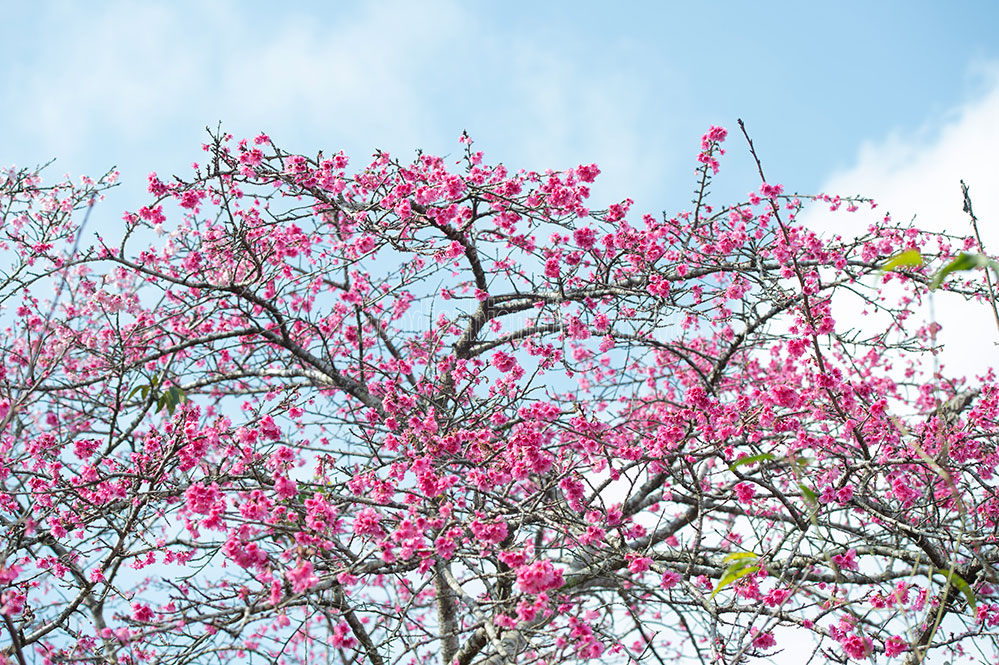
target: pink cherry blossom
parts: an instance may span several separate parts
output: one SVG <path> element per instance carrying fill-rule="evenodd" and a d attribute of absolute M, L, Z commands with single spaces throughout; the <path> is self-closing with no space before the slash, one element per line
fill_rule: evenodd
<path fill-rule="evenodd" d="M 517 572 L 517 587 L 521 592 L 531 594 L 537 594 L 561 587 L 564 583 L 562 569 L 555 567 L 549 560 L 543 560 L 521 567 Z"/>
<path fill-rule="evenodd" d="M 923 315 L 930 280 L 960 252 L 984 252 L 974 235 L 928 233 L 875 212 L 859 197 L 786 195 L 793 187 L 749 180 L 725 190 L 752 192 L 727 203 L 712 193 L 730 135 L 710 126 L 692 159 L 695 197 L 688 210 L 639 212 L 632 199 L 595 200 L 597 165 L 534 172 L 493 162 L 464 135 L 455 156 L 377 154 L 351 170 L 344 152 L 290 153 L 263 133 L 243 139 L 211 133 L 198 167 L 143 182 L 146 198 L 121 215 L 100 199 L 117 176 L 46 182 L 36 170 L 0 170 L 0 237 L 7 318 L 0 359 L 0 513 L 7 516 L 8 545 L 0 571 L 0 611 L 13 622 L 23 652 L 51 662 L 206 660 L 368 661 L 496 661 L 507 647 L 530 663 L 624 662 L 628 658 L 725 662 L 771 653 L 785 633 L 804 643 L 840 643 L 844 658 L 899 657 L 910 647 L 897 627 L 942 624 L 926 646 L 926 661 L 954 659 L 971 645 L 994 646 L 999 607 L 979 567 L 999 565 L 986 537 L 999 525 L 999 499 L 994 494 L 999 385 L 995 371 L 964 378 L 933 362 L 942 324 Z M 815 205 L 858 216 L 860 236 L 838 238 L 802 223 Z M 954 270 L 938 288 L 987 305 L 993 298 L 981 272 Z M 914 565 L 954 571 L 968 581 L 976 612 L 967 615 L 964 592 Z M 87 222 L 102 211 L 123 222 L 118 235 Z M 922 263 L 883 270 L 902 251 L 918 250 Z"/>
<path fill-rule="evenodd" d="M 314 568 L 312 563 L 308 561 L 303 561 L 294 569 L 287 572 L 285 576 L 291 583 L 293 593 L 300 594 L 317 585 L 320 579 L 314 574 Z"/>

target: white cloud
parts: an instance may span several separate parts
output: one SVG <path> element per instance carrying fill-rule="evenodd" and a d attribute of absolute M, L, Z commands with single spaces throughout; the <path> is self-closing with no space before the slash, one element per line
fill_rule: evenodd
<path fill-rule="evenodd" d="M 407 149 L 433 135 L 451 92 L 439 96 L 432 86 L 435 76 L 461 62 L 449 54 L 468 27 L 465 11 L 444 1 L 418 7 L 400 2 L 365 4 L 355 9 L 322 13 L 323 17 L 292 11 L 265 20 L 238 4 L 225 2 L 204 7 L 187 4 L 150 3 L 138 7 L 120 2 L 91 9 L 69 4 L 50 7 L 45 19 L 51 36 L 45 48 L 29 52 L 5 72 L 6 83 L 0 94 L 10 112 L 7 130 L 40 159 L 55 154 L 77 169 L 82 157 L 120 163 L 124 152 L 135 151 L 147 170 L 165 166 L 155 162 L 184 148 L 197 158 L 197 142 L 205 126 L 221 121 L 232 132 L 265 130 L 275 136 L 310 141 L 300 149 L 314 150 L 356 138 L 368 155 L 375 147 Z M 455 146 L 460 128 L 447 134 Z"/>
<path fill-rule="evenodd" d="M 969 229 L 967 216 L 962 212 L 959 181 L 963 179 L 971 188 L 976 211 L 981 219 L 999 219 L 999 83 L 999 68 L 992 75 L 995 83 L 986 94 L 927 124 L 912 136 L 897 131 L 882 140 L 866 142 L 861 146 L 856 164 L 846 171 L 833 175 L 826 184 L 826 191 L 840 193 L 861 193 L 875 198 L 883 209 L 890 211 L 895 219 L 904 220 L 915 216 L 917 225 L 927 229 L 964 233 Z M 999 242 L 999 223 L 989 229 L 992 243 Z M 984 238 L 987 246 L 991 239 Z"/>
<path fill-rule="evenodd" d="M 45 48 L 27 52 L 7 70 L 0 99 L 10 111 L 0 138 L 16 161 L 60 157 L 60 167 L 76 172 L 121 165 L 127 182 L 152 170 L 170 172 L 197 158 L 204 127 L 219 122 L 236 135 L 267 131 L 286 148 L 309 151 L 345 148 L 358 166 L 378 147 L 406 159 L 417 146 L 432 152 L 457 153 L 460 130 L 468 128 L 489 160 L 502 160 L 514 168 L 561 168 L 596 160 L 604 171 L 594 191 L 594 207 L 632 196 L 644 211 L 667 179 L 662 155 L 676 152 L 669 123 L 639 73 L 576 59 L 563 43 L 517 32 L 512 24 L 492 24 L 485 14 L 449 0 L 430 3 L 381 2 L 328 11 L 303 8 L 264 17 L 239 3 L 150 3 L 137 6 L 121 2 L 86 8 L 70 3 L 49 6 L 44 18 L 50 36 Z M 606 60 L 619 64 L 625 52 L 613 44 L 606 46 Z"/>
<path fill-rule="evenodd" d="M 313 140 L 339 140 L 344 136 L 358 137 L 365 143 L 376 140 L 378 145 L 365 145 L 365 158 L 375 147 L 397 152 L 440 139 L 436 134 L 454 91 L 434 84 L 440 75 L 453 75 L 461 62 L 453 57 L 453 47 L 470 27 L 464 11 L 447 3 L 437 3 L 431 8 L 399 3 L 366 4 L 359 15 L 340 25 L 318 23 L 303 15 L 288 21 L 255 48 L 245 48 L 225 59 L 223 89 L 218 102 L 226 118 L 240 118 L 277 134 L 274 123 L 308 127 Z M 449 133 L 447 138 L 456 146 L 460 128 Z M 321 145 L 299 146 L 313 151 Z"/>
<path fill-rule="evenodd" d="M 49 16 L 53 34 L 45 49 L 40 49 L 12 67 L 14 82 L 5 94 L 18 100 L 8 121 L 50 153 L 61 155 L 92 147 L 91 141 L 110 127 L 126 137 L 135 137 L 166 116 L 184 107 L 193 81 L 202 65 L 197 50 L 181 48 L 173 37 L 186 29 L 177 14 L 155 5 L 137 7 L 117 5 L 100 12 L 63 4 Z"/>
<path fill-rule="evenodd" d="M 968 183 L 985 249 L 991 256 L 999 255 L 999 64 L 987 69 L 985 92 L 978 97 L 925 124 L 919 131 L 909 134 L 897 131 L 882 139 L 863 143 L 854 166 L 829 178 L 822 189 L 831 194 L 860 194 L 874 198 L 880 206 L 873 212 L 849 215 L 812 212 L 805 219 L 810 226 L 847 237 L 862 233 L 871 222 L 888 211 L 896 221 L 905 222 L 913 218 L 916 227 L 959 235 L 971 234 L 969 218 L 962 210 L 961 179 Z M 999 335 L 989 307 L 984 303 L 967 303 L 947 295 L 936 295 L 934 304 L 936 321 L 943 326 L 938 340 L 943 346 L 941 357 L 948 374 L 980 375 L 989 367 L 999 367 Z M 858 313 L 840 308 L 836 319 L 850 325 L 860 324 Z"/>

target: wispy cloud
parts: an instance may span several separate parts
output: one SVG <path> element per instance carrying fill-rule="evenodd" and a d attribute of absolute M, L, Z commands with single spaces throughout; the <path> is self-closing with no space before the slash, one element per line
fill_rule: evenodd
<path fill-rule="evenodd" d="M 849 215 L 814 212 L 806 219 L 811 226 L 846 236 L 863 232 L 871 221 L 887 212 L 897 221 L 914 220 L 915 225 L 926 230 L 944 231 L 961 236 L 971 234 L 969 218 L 962 210 L 961 179 L 969 185 L 986 251 L 994 255 L 999 254 L 999 64 L 977 68 L 986 84 L 981 95 L 927 122 L 921 130 L 909 136 L 896 132 L 886 137 L 863 143 L 854 166 L 829 178 L 824 188 L 827 193 L 860 194 L 873 197 L 880 205 L 873 213 Z M 934 319 L 943 326 L 938 340 L 943 346 L 941 359 L 949 373 L 973 376 L 984 373 L 988 367 L 999 367 L 999 334 L 987 303 L 967 303 L 951 296 L 937 294 L 934 303 Z M 838 312 L 837 319 L 860 323 L 858 312 L 848 310 Z M 928 308 L 919 315 L 929 317 Z"/>
<path fill-rule="evenodd" d="M 490 158 L 517 168 L 559 168 L 596 160 L 604 171 L 595 189 L 594 206 L 633 196 L 641 209 L 661 204 L 662 184 L 687 171 L 697 138 L 686 136 L 690 155 L 676 149 L 677 132 L 652 83 L 614 60 L 583 62 L 565 50 L 562 35 L 549 40 L 519 33 L 513 24 L 491 24 L 487 14 L 447 0 L 427 3 L 373 2 L 338 9 L 310 7 L 265 16 L 240 3 L 108 3 L 92 7 L 68 3 L 51 6 L 40 21 L 52 36 L 44 48 L 26 52 L 7 69 L 0 99 L 9 111 L 0 137 L 18 161 L 59 157 L 64 169 L 93 171 L 116 163 L 125 168 L 126 182 L 151 170 L 182 169 L 196 154 L 205 126 L 221 121 L 226 129 L 240 135 L 265 130 L 291 150 L 347 149 L 357 164 L 379 147 L 406 158 L 416 147 L 439 153 L 456 151 L 458 134 L 467 128 Z M 604 45 L 614 57 L 625 58 L 625 49 Z M 656 76 L 668 76 L 669 66 L 664 62 Z"/>

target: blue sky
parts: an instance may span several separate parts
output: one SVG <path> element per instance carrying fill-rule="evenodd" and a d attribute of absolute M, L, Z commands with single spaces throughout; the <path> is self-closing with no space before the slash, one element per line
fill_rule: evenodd
<path fill-rule="evenodd" d="M 237 136 L 265 130 L 283 145 L 305 151 L 347 149 L 357 164 L 378 147 L 403 156 L 418 147 L 434 152 L 457 151 L 456 137 L 466 128 L 487 154 L 512 166 L 540 169 L 597 161 L 605 171 L 597 193 L 609 201 L 632 195 L 644 209 L 683 208 L 691 186 L 690 172 L 700 133 L 711 123 L 734 128 L 737 116 L 746 119 L 773 177 L 801 191 L 817 191 L 831 176 L 856 164 L 862 145 L 896 135 L 918 143 L 932 142 L 947 118 L 997 85 L 999 5 L 992 2 L 867 2 L 824 3 L 670 2 L 624 3 L 452 3 L 448 2 L 288 3 L 289 10 L 274 11 L 274 3 L 9 3 L 0 33 L 0 92 L 5 119 L 0 125 L 0 162 L 26 165 L 58 157 L 55 173 L 94 173 L 117 163 L 126 183 L 118 197 L 131 200 L 148 171 L 178 172 L 199 156 L 205 126 L 220 122 Z M 753 181 L 744 147 L 735 140 L 726 166 L 740 194 Z"/>
<path fill-rule="evenodd" d="M 48 176 L 97 174 L 117 164 L 124 183 L 90 219 L 92 228 L 113 239 L 123 210 L 143 204 L 146 173 L 186 173 L 190 162 L 201 159 L 206 126 L 219 124 L 238 137 L 265 131 L 285 148 L 307 152 L 344 150 L 361 166 L 377 147 L 405 157 L 418 147 L 433 153 L 458 153 L 457 137 L 467 128 L 489 160 L 535 170 L 595 162 L 604 170 L 594 190 L 593 208 L 632 196 L 638 211 L 680 210 L 688 206 L 699 136 L 713 123 L 735 130 L 737 117 L 746 120 L 771 179 L 794 191 L 870 194 L 898 217 L 931 227 L 965 231 L 957 180 L 968 180 L 989 246 L 999 248 L 999 38 L 999 3 L 991 2 L 603 2 L 441 2 L 313 3 L 212 2 L 6 3 L 0 30 L 0 163 L 28 166 L 58 158 Z M 715 194 L 740 197 L 759 184 L 745 146 L 733 130 Z M 815 214 L 812 223 L 842 232 L 862 230 L 872 219 L 825 221 Z"/>
<path fill-rule="evenodd" d="M 797 191 L 871 194 L 898 217 L 937 229 L 964 230 L 957 179 L 968 180 L 993 254 L 999 246 L 999 3 L 910 1 L 768 2 L 436 2 L 307 3 L 201 2 L 6 2 L 0 26 L 0 164 L 29 166 L 56 158 L 49 181 L 64 173 L 96 175 L 117 164 L 123 183 L 94 214 L 89 225 L 112 239 L 124 209 L 143 204 L 146 173 L 185 173 L 190 161 L 201 160 L 206 125 L 218 124 L 239 137 L 266 131 L 283 147 L 308 152 L 345 150 L 359 167 L 377 147 L 405 157 L 418 147 L 433 153 L 457 153 L 459 133 L 467 129 L 490 160 L 536 170 L 597 162 L 604 171 L 594 190 L 594 207 L 632 196 L 638 211 L 681 210 L 689 201 L 700 135 L 713 123 L 736 130 L 736 118 L 746 119 L 771 179 Z M 975 372 L 996 355 L 988 311 L 939 302 L 936 313 L 945 323 L 941 339 L 954 350 L 947 360 L 958 370 Z M 740 196 L 759 185 L 746 149 L 733 130 L 716 193 Z M 843 232 L 863 229 L 873 218 L 829 221 L 815 214 L 810 223 Z"/>

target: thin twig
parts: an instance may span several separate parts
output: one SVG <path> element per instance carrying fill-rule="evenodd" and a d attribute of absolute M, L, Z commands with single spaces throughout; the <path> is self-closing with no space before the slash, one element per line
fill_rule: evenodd
<path fill-rule="evenodd" d="M 973 211 L 972 204 L 969 192 L 969 188 L 962 178 L 960 182 L 963 196 L 963 211 L 969 215 L 976 240 L 980 251 L 985 254 L 985 249 L 979 231 L 977 218 Z M 997 307 L 996 296 L 988 267 L 984 270 L 989 296 L 989 301 L 997 328 L 999 331 L 999 305 Z"/>

